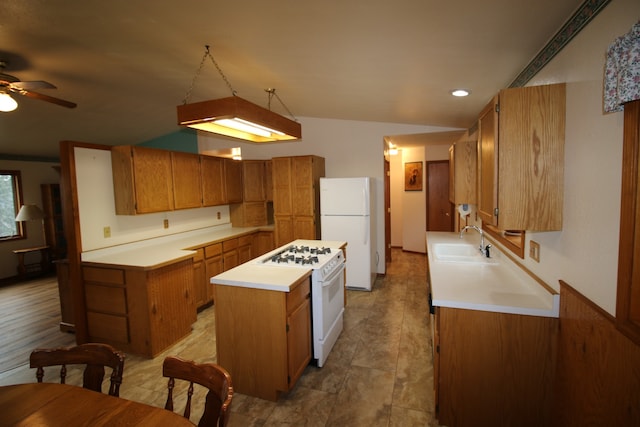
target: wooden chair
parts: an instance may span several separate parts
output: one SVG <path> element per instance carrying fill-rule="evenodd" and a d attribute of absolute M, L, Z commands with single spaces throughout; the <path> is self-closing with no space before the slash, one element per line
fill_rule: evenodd
<path fill-rule="evenodd" d="M 163 362 L 163 376 L 169 378 L 168 385 L 168 394 L 165 409 L 173 411 L 173 391 L 176 378 L 190 382 L 188 390 L 188 396 L 183 416 L 188 419 L 191 411 L 191 401 L 194 389 L 193 383 L 196 383 L 208 389 L 203 414 L 197 426 L 204 427 L 225 427 L 228 421 L 233 392 L 231 376 L 225 369 L 214 363 L 199 364 L 168 355 Z"/>
<path fill-rule="evenodd" d="M 67 372 L 66 366 L 75 364 L 86 365 L 83 376 L 83 387 L 98 392 L 102 392 L 102 384 L 105 373 L 105 365 L 112 369 L 108 394 L 114 396 L 119 396 L 119 389 L 122 382 L 124 367 L 125 354 L 109 345 L 100 343 L 88 343 L 69 348 L 37 349 L 30 354 L 30 368 L 37 368 L 36 373 L 37 381 L 42 382 L 44 374 L 44 367 L 55 366 L 60 366 L 60 382 L 64 385 Z"/>

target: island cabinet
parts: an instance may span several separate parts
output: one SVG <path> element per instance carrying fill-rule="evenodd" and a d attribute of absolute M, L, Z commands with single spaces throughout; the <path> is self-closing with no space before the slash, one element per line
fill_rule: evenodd
<path fill-rule="evenodd" d="M 82 264 L 82 277 L 85 294 L 88 334 L 90 342 L 103 342 L 108 343 L 126 352 L 148 357 L 154 357 L 191 332 L 191 326 L 196 320 L 196 311 L 193 286 L 194 272 L 192 258 L 151 269 L 109 267 L 87 264 Z"/>
<path fill-rule="evenodd" d="M 325 175 L 325 160 L 321 157 L 309 155 L 308 156 L 278 157 L 272 159 L 273 206 L 274 210 L 275 236 L 276 247 L 283 245 L 296 239 L 307 239 L 312 240 L 320 238 L 319 201 L 319 179 Z"/>
<path fill-rule="evenodd" d="M 565 84 L 504 89 L 480 112 L 478 136 L 478 214 L 484 222 L 504 230 L 530 230 L 541 231 L 562 230 L 562 224 L 565 118 Z"/>
<path fill-rule="evenodd" d="M 216 331 L 217 363 L 227 369 L 233 379 L 234 390 L 240 393 L 268 400 L 276 401 L 280 393 L 287 392 L 292 389 L 311 359 L 311 328 L 310 283 L 308 275 L 291 285 L 289 292 L 217 284 L 216 317 Z"/>
<path fill-rule="evenodd" d="M 437 418 L 440 424 L 452 427 L 475 426 L 536 426 L 551 425 L 549 409 L 553 406 L 552 390 L 555 368 L 556 341 L 558 332 L 558 318 L 553 318 L 442 307 L 434 307 L 434 380 Z"/>
<path fill-rule="evenodd" d="M 129 215 L 168 211 L 174 210 L 174 193 L 172 175 L 172 164 L 170 151 L 137 146 L 113 146 L 111 150 L 112 167 L 116 215 Z"/>

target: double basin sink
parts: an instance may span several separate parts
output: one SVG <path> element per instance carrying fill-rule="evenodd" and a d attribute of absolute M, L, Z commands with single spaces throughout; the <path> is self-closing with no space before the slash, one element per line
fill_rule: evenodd
<path fill-rule="evenodd" d="M 499 264 L 499 259 L 492 257 L 488 258 L 480 251 L 478 246 L 472 244 L 460 242 L 462 243 L 435 243 L 433 246 L 433 256 L 435 261 L 466 264 L 473 264 L 492 265 Z"/>

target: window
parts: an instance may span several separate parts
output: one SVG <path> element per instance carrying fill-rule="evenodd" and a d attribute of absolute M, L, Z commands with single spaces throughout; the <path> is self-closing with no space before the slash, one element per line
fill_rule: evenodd
<path fill-rule="evenodd" d="M 22 203 L 21 180 L 20 171 L 0 171 L 0 240 L 20 239 L 26 237 L 26 231 L 21 222 L 16 222 L 15 218 Z"/>

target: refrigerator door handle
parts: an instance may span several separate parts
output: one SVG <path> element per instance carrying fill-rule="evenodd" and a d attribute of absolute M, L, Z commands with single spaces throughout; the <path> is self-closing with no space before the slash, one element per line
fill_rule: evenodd
<path fill-rule="evenodd" d="M 363 235 L 364 239 L 363 240 L 363 244 L 367 244 L 369 240 L 369 227 L 367 221 L 363 221 L 362 223 L 363 231 Z"/>

